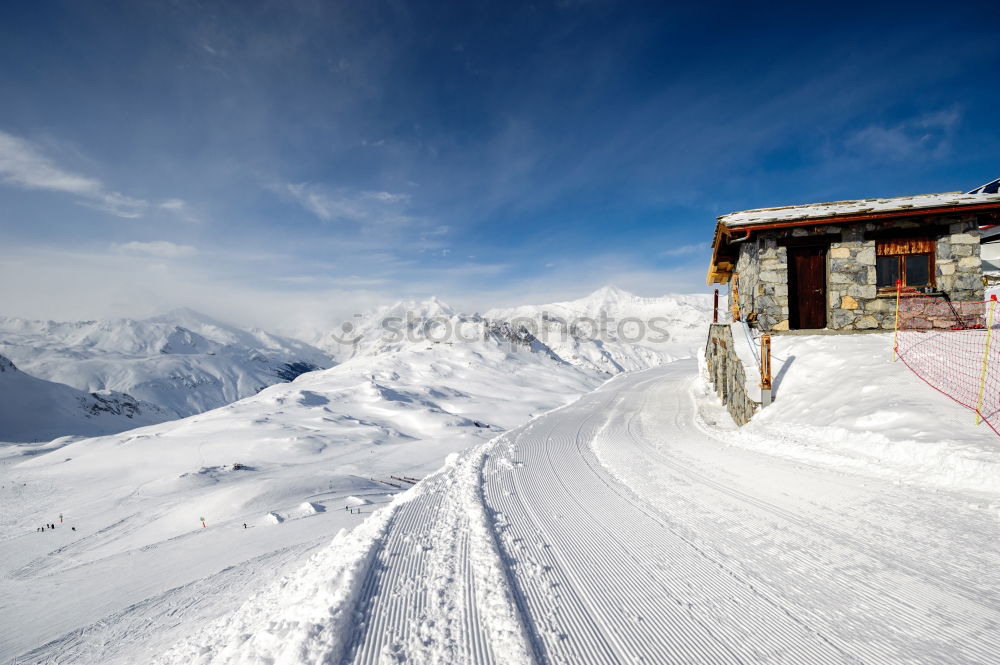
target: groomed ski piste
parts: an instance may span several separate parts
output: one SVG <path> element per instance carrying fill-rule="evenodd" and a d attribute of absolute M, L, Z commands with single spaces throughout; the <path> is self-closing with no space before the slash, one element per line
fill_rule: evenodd
<path fill-rule="evenodd" d="M 812 464 L 725 441 L 742 439 L 724 426 L 692 358 L 612 378 L 595 391 L 470 450 L 452 455 L 447 465 L 314 555 L 302 568 L 246 601 L 237 611 L 202 628 L 158 659 L 162 663 L 580 663 L 995 664 L 1000 650 L 1000 508 L 993 495 L 910 482 L 911 475 L 848 473 L 833 464 Z M 933 404 L 934 395 L 917 386 L 908 400 Z M 979 463 L 996 463 L 980 449 Z M 969 427 L 949 424 L 960 435 Z"/>

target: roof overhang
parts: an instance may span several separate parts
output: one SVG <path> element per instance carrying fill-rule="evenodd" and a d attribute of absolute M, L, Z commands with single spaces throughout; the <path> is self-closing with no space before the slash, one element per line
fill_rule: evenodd
<path fill-rule="evenodd" d="M 738 245 L 750 239 L 753 233 L 769 230 L 804 227 L 812 227 L 870 221 L 889 222 L 904 218 L 924 218 L 948 215 L 973 213 L 981 216 L 980 227 L 987 228 L 1000 223 L 1000 201 L 991 201 L 987 203 L 949 206 L 937 206 L 920 209 L 910 208 L 887 211 L 875 211 L 853 214 L 835 215 L 771 222 L 739 224 L 722 222 L 725 216 L 718 217 L 712 247 L 712 257 L 707 277 L 707 285 L 727 283 L 731 277 L 738 254 Z"/>

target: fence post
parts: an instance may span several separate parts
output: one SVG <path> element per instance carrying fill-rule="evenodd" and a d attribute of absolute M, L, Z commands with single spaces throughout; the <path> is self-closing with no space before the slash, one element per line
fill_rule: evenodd
<path fill-rule="evenodd" d="M 730 306 L 732 310 L 732 321 L 736 322 L 740 320 L 739 291 L 738 288 L 738 273 L 733 273 L 730 283 Z"/>
<path fill-rule="evenodd" d="M 771 354 L 771 338 L 769 334 L 764 334 L 761 338 L 760 368 L 761 382 L 761 403 L 762 407 L 770 406 L 772 399 Z"/>
<path fill-rule="evenodd" d="M 987 371 L 993 321 L 995 308 L 997 303 L 997 297 L 994 293 L 991 298 L 984 355 L 980 381 L 979 392 L 976 410 L 976 424 L 979 425 L 982 419 L 981 412 L 984 394 L 985 383 Z"/>
<path fill-rule="evenodd" d="M 896 280 L 896 285 L 897 293 L 895 311 L 894 327 L 893 350 L 893 362 L 896 362 L 898 355 L 898 338 L 899 318 L 899 314 L 901 290 L 901 280 Z"/>
<path fill-rule="evenodd" d="M 717 324 L 718 322 L 719 295 L 719 290 L 717 287 L 714 291 L 714 302 L 713 323 Z"/>

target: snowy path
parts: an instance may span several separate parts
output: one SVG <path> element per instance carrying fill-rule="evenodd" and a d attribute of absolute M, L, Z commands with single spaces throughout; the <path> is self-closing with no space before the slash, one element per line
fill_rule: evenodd
<path fill-rule="evenodd" d="M 373 527 L 362 564 L 337 597 L 354 598 L 353 613 L 330 612 L 330 625 L 283 632 L 280 606 L 255 610 L 275 619 L 262 651 L 216 651 L 212 643 L 247 632 L 246 625 L 210 634 L 200 653 L 204 660 L 247 662 L 265 657 L 268 643 L 281 644 L 279 661 L 382 663 L 815 663 L 996 663 L 1000 648 L 1000 519 L 969 504 L 971 498 L 896 485 L 792 463 L 721 444 L 700 429 L 690 389 L 696 369 L 693 360 L 615 378 L 599 390 L 459 458 L 382 516 L 383 525 Z M 319 565 L 303 575 L 323 574 Z"/>

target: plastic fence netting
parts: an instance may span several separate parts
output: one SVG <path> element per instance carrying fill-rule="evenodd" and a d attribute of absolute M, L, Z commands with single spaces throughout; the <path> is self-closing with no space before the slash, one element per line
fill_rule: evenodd
<path fill-rule="evenodd" d="M 996 432 L 1000 435 L 1000 334 L 996 318 L 1000 315 L 996 301 L 953 302 L 941 297 L 907 294 L 902 294 L 899 298 L 896 340 L 896 354 L 919 378 L 960 404 L 972 410 Z"/>

